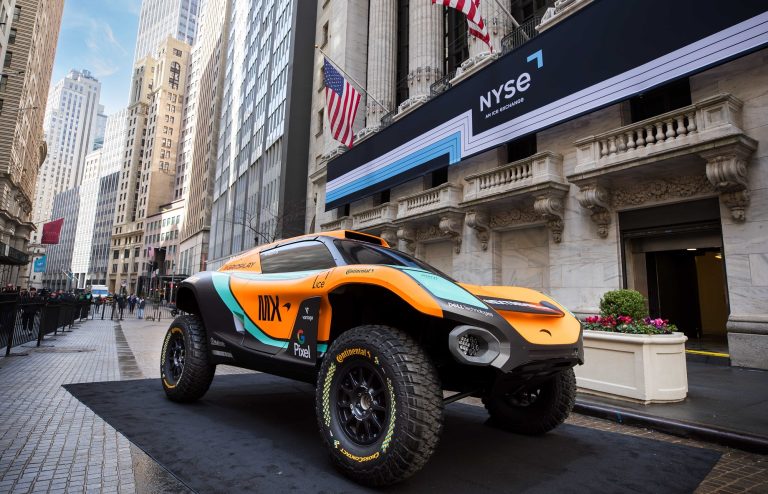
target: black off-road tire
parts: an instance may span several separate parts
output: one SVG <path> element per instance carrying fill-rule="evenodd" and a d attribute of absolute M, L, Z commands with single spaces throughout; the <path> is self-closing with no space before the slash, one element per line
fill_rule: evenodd
<path fill-rule="evenodd" d="M 161 378 L 162 384 L 168 398 L 177 402 L 192 402 L 198 400 L 207 392 L 215 373 L 215 365 L 210 363 L 207 350 L 207 338 L 204 326 L 199 317 L 194 315 L 184 315 L 176 318 L 170 326 L 164 339 L 161 355 Z M 178 364 L 179 344 L 182 344 L 182 358 L 180 373 L 178 367 L 174 363 L 174 355 L 177 357 L 175 361 Z"/>
<path fill-rule="evenodd" d="M 574 408 L 576 393 L 576 381 L 573 369 L 568 369 L 560 372 L 546 381 L 511 395 L 495 388 L 483 401 L 491 417 L 490 423 L 495 426 L 508 431 L 528 435 L 538 435 L 543 434 L 557 427 L 564 422 Z"/>
<path fill-rule="evenodd" d="M 345 332 L 332 344 L 325 356 L 319 373 L 316 394 L 316 412 L 320 431 L 333 463 L 343 474 L 362 485 L 377 486 L 392 484 L 410 477 L 425 465 L 437 447 L 443 423 L 441 386 L 434 365 L 418 343 L 405 333 L 392 327 L 376 325 L 363 325 Z M 370 412 L 376 419 L 362 417 L 369 427 L 355 418 L 346 421 L 344 416 L 352 416 L 354 411 L 364 414 Z M 363 397 L 347 390 L 362 389 L 364 394 L 368 383 L 367 392 L 372 398 L 368 400 L 369 408 L 365 410 Z M 377 392 L 379 381 L 384 391 Z M 362 437 L 354 438 L 356 430 Z M 363 383 L 356 387 L 352 383 L 357 382 Z"/>

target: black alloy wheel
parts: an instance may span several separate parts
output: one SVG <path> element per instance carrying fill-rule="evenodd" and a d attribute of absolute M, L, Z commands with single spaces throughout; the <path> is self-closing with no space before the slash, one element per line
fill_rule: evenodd
<path fill-rule="evenodd" d="M 370 445 L 378 440 L 389 421 L 389 405 L 387 389 L 381 372 L 365 360 L 360 359 L 352 362 L 343 369 L 342 373 L 335 383 L 334 390 L 337 416 L 344 432 L 348 438 L 360 445 Z"/>
<path fill-rule="evenodd" d="M 177 402 L 192 402 L 202 397 L 208 389 L 214 376 L 216 366 L 210 362 L 208 353 L 206 332 L 201 319 L 194 315 L 179 316 L 173 321 L 164 338 L 160 361 L 161 381 L 165 392 L 168 398 Z"/>
<path fill-rule="evenodd" d="M 179 382 L 184 370 L 184 363 L 186 354 L 183 334 L 180 332 L 172 332 L 169 338 L 167 351 L 166 351 L 164 364 L 165 368 L 165 375 L 169 383 L 174 386 Z"/>
<path fill-rule="evenodd" d="M 483 400 L 491 419 L 490 423 L 508 431 L 528 435 L 536 435 L 543 434 L 557 427 L 564 422 L 574 408 L 576 393 L 576 382 L 573 369 L 566 369 L 558 372 L 546 380 L 522 389 L 517 389 L 510 392 L 502 383 L 498 383 Z"/>

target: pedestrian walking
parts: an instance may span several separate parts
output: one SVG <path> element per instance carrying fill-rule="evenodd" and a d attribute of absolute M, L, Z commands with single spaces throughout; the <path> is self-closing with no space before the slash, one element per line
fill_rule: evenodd
<path fill-rule="evenodd" d="M 138 319 L 143 319 L 144 315 L 145 306 L 146 302 L 144 298 L 142 296 L 138 301 Z"/>
<path fill-rule="evenodd" d="M 130 314 L 133 314 L 137 301 L 135 294 L 131 294 L 128 301 Z"/>

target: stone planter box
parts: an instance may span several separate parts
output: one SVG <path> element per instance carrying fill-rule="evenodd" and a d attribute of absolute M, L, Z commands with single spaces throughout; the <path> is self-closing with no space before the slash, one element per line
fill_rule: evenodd
<path fill-rule="evenodd" d="M 585 357 L 585 365 L 575 367 L 578 389 L 588 393 L 647 404 L 652 403 L 675 402 L 684 400 L 688 391 L 685 349 L 686 336 L 680 332 L 669 335 L 636 335 L 585 330 L 583 336 Z"/>

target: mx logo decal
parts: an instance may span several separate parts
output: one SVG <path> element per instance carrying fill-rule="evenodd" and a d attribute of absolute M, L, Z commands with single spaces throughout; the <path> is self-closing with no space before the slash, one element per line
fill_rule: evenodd
<path fill-rule="evenodd" d="M 277 321 L 282 321 L 279 308 L 280 307 L 279 296 L 259 295 L 258 298 L 259 304 L 258 319 L 264 321 L 273 321 L 277 318 Z"/>

